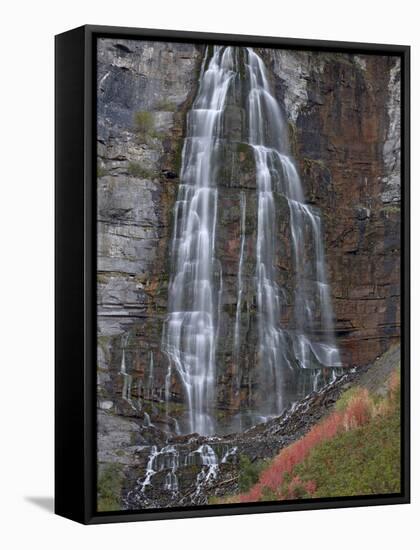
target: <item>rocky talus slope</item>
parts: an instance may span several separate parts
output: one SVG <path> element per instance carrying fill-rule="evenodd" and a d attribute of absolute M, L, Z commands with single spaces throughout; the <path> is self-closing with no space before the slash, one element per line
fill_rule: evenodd
<path fill-rule="evenodd" d="M 311 394 L 280 416 L 243 432 L 207 438 L 194 434 L 183 436 L 169 436 L 153 427 L 143 431 L 141 445 L 124 445 L 123 441 L 114 441 L 114 449 L 109 457 L 104 449 L 101 455 L 105 460 L 117 455 L 122 472 L 121 483 L 118 488 L 120 506 L 126 509 L 187 506 L 208 504 L 210 498 L 229 496 L 240 492 L 240 475 L 244 457 L 251 463 L 273 458 L 282 449 L 299 439 L 334 409 L 334 405 L 344 392 L 355 385 L 367 388 L 370 392 L 385 395 L 389 376 L 400 364 L 400 348 L 397 344 L 371 365 L 349 371 L 319 392 Z"/>

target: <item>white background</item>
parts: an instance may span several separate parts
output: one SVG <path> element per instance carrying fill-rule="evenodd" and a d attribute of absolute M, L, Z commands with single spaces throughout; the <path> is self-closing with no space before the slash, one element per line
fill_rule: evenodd
<path fill-rule="evenodd" d="M 413 326 L 412 380 L 413 394 L 413 505 L 168 521 L 84 527 L 52 514 L 53 476 L 53 35 L 85 23 L 323 39 L 408 44 L 412 45 L 412 150 L 413 154 L 412 205 L 419 204 L 417 151 L 419 147 L 418 116 L 419 70 L 417 54 L 420 38 L 415 0 L 341 0 L 239 0 L 142 0 L 26 1 L 6 0 L 2 5 L 0 42 L 1 106 L 0 129 L 1 149 L 0 174 L 1 296 L 1 359 L 0 544 L 4 549 L 45 548 L 75 549 L 80 548 L 200 549 L 271 548 L 352 549 L 418 547 L 420 513 L 419 496 L 419 422 L 416 404 L 420 393 L 418 350 L 416 339 L 419 299 L 418 293 L 420 220 L 414 213 L 412 226 L 413 254 L 412 262 Z"/>

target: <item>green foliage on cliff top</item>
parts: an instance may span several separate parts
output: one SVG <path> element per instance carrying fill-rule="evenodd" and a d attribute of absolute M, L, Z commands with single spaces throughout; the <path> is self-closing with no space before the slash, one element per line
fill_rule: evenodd
<path fill-rule="evenodd" d="M 121 509 L 121 505 L 120 498 L 122 486 L 124 479 L 123 470 L 123 466 L 119 464 L 106 464 L 103 468 L 98 478 L 98 499 L 97 503 L 98 511 L 102 512 L 109 511 L 116 511 Z"/>

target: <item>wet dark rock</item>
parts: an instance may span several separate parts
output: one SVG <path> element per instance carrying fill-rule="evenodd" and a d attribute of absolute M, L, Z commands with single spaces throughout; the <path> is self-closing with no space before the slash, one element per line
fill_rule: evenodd
<path fill-rule="evenodd" d="M 122 44 L 118 43 L 116 45 L 115 43 L 115 48 L 120 51 L 126 53 L 132 53 L 132 51 L 126 44 Z"/>
<path fill-rule="evenodd" d="M 169 170 L 162 170 L 163 175 L 168 179 L 176 179 L 180 176 L 177 173 Z"/>

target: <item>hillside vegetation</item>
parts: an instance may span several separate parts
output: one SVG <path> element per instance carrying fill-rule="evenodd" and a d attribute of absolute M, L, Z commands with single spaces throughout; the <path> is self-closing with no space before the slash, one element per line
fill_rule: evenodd
<path fill-rule="evenodd" d="M 400 380 L 399 369 L 395 368 L 389 376 L 383 390 L 380 393 L 358 385 L 346 391 L 337 402 L 333 411 L 300 439 L 282 450 L 259 474 L 258 481 L 245 492 L 221 499 L 213 499 L 212 503 L 254 502 L 272 500 L 276 501 L 305 498 L 350 496 L 361 495 L 398 493 L 400 489 Z"/>

